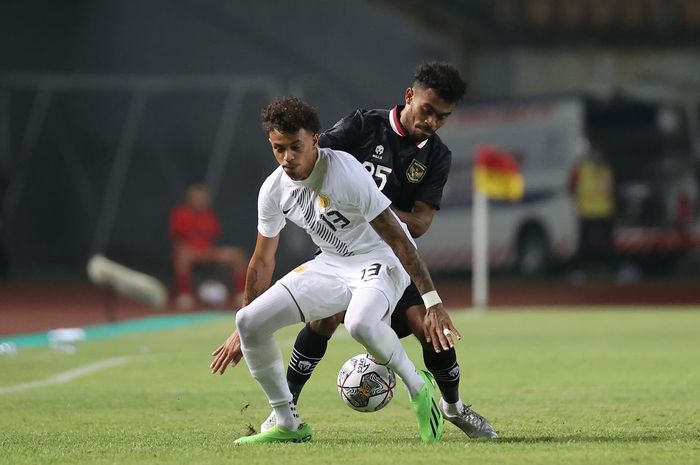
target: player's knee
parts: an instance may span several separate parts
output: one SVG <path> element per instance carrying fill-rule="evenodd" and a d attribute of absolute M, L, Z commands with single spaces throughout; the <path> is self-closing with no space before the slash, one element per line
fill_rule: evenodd
<path fill-rule="evenodd" d="M 312 330 L 317 334 L 330 338 L 334 333 L 342 321 L 343 315 L 339 314 L 323 319 L 310 322 L 310 326 Z"/>
<path fill-rule="evenodd" d="M 247 307 L 240 310 L 236 313 L 236 327 L 242 338 L 243 337 L 255 333 L 256 329 L 257 329 L 256 320 L 254 313 L 250 308 Z"/>
<path fill-rule="evenodd" d="M 430 347 L 432 351 L 433 350 L 434 350 L 432 343 L 427 342 L 426 336 L 422 326 L 421 325 L 420 329 L 412 327 L 411 326 L 411 330 L 413 334 L 418 340 L 423 347 Z"/>
<path fill-rule="evenodd" d="M 364 345 L 370 340 L 373 326 L 365 321 L 361 320 L 352 320 L 345 322 L 346 328 L 353 339 L 354 339 Z"/>
<path fill-rule="evenodd" d="M 411 331 L 418 340 L 424 345 L 428 344 L 425 337 L 424 324 L 424 319 L 426 312 L 425 306 L 415 305 L 408 308 L 405 312 L 406 323 Z M 431 348 L 432 344 L 430 344 Z"/>

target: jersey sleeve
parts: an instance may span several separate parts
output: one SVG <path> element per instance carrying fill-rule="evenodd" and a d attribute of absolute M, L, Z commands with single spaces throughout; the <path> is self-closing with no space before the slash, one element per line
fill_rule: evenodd
<path fill-rule="evenodd" d="M 451 151 L 445 148 L 435 160 L 431 164 L 430 168 L 426 174 L 426 177 L 420 185 L 416 192 L 414 200 L 425 202 L 439 210 L 443 193 L 444 187 L 447 181 L 451 165 Z"/>
<path fill-rule="evenodd" d="M 272 177 L 269 177 L 263 184 L 260 189 L 258 197 L 258 223 L 257 230 L 263 236 L 270 238 L 277 236 L 286 224 L 286 219 L 279 205 L 277 191 L 274 189 Z"/>
<path fill-rule="evenodd" d="M 319 146 L 349 153 L 358 159 L 359 145 L 362 140 L 361 135 L 364 121 L 363 110 L 358 110 L 354 112 L 338 121 L 334 126 L 321 134 L 319 140 Z"/>

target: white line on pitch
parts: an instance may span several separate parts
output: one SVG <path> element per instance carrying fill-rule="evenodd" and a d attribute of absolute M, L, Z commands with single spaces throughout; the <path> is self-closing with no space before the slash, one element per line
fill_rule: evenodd
<path fill-rule="evenodd" d="M 32 389 L 57 384 L 62 384 L 70 382 L 76 379 L 102 370 L 108 368 L 128 363 L 133 358 L 128 356 L 121 356 L 108 359 L 82 366 L 74 369 L 63 372 L 43 380 L 34 381 L 5 387 L 0 387 L 0 395 L 4 394 L 21 392 Z"/>

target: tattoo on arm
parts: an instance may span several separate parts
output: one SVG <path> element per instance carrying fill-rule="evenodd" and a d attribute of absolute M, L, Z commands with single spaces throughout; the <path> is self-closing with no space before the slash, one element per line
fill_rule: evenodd
<path fill-rule="evenodd" d="M 258 286 L 258 270 L 253 267 L 249 267 L 247 271 L 245 288 L 244 295 L 244 306 L 247 305 L 264 292 L 268 288 L 260 289 Z"/>
<path fill-rule="evenodd" d="M 415 283 L 421 294 L 434 290 L 434 286 L 427 268 L 396 219 L 388 208 L 374 218 L 370 223 L 383 240 L 389 244 L 401 262 L 404 267 Z"/>

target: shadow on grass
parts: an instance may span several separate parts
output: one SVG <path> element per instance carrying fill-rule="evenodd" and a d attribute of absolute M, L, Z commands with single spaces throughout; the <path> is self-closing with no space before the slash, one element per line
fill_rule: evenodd
<path fill-rule="evenodd" d="M 517 443 L 530 444 L 555 443 L 557 444 L 566 443 L 653 443 L 669 441 L 677 439 L 668 436 L 656 435 L 644 436 L 626 435 L 604 436 L 568 435 L 562 436 L 548 436 L 526 437 L 503 437 L 493 440 L 476 440 L 481 443 L 487 442 L 502 443 Z"/>
<path fill-rule="evenodd" d="M 465 437 L 444 438 L 433 446 L 448 445 L 488 445 L 495 448 L 500 444 L 530 444 L 534 445 L 561 444 L 643 444 L 662 443 L 679 439 L 667 436 L 593 436 L 571 435 L 561 436 L 513 437 L 503 437 L 496 439 L 469 439 Z M 417 437 L 393 438 L 384 438 L 380 441 L 357 438 L 351 438 L 321 435 L 314 438 L 313 443 L 345 447 L 350 446 L 355 447 L 360 446 L 374 448 L 372 447 L 415 446 L 422 446 Z"/>

